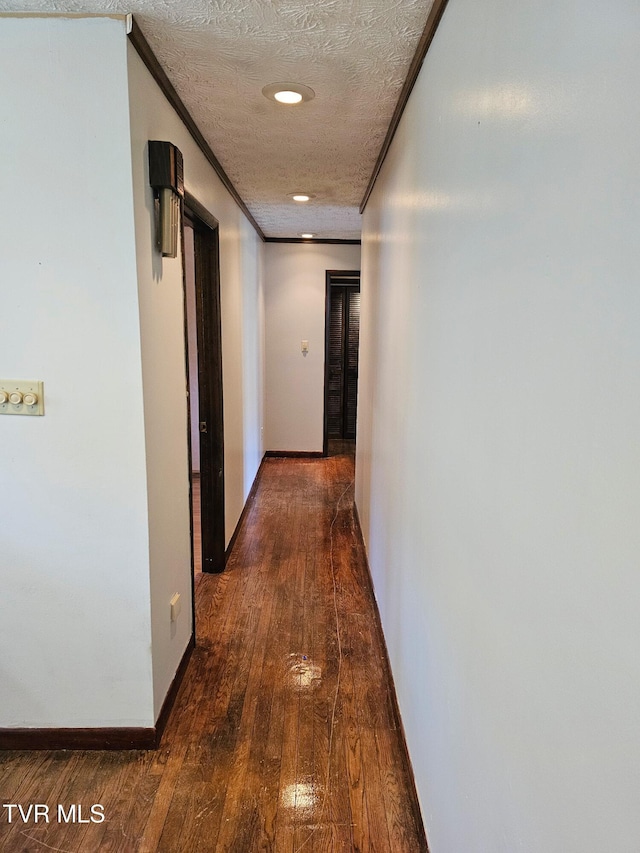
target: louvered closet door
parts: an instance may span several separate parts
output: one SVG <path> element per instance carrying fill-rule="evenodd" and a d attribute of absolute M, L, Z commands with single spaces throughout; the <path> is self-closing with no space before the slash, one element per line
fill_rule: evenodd
<path fill-rule="evenodd" d="M 327 412 L 327 434 L 330 439 L 355 439 L 356 433 L 359 323 L 360 303 L 360 294 L 357 288 L 333 285 L 331 291 L 328 366 Z"/>
<path fill-rule="evenodd" d="M 346 338 L 344 399 L 343 403 L 344 411 L 344 439 L 356 439 L 356 425 L 358 369 L 359 326 L 360 314 L 360 292 L 354 289 L 346 289 L 346 298 L 345 315 L 347 320 Z"/>
<path fill-rule="evenodd" d="M 331 291 L 328 368 L 327 410 L 327 432 L 329 438 L 342 438 L 343 426 L 344 357 L 344 344 L 345 288 L 333 286 Z"/>

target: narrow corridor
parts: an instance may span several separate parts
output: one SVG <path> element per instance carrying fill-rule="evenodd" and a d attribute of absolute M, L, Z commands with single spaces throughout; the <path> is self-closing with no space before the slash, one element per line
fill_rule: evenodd
<path fill-rule="evenodd" d="M 159 749 L 155 752 L 13 752 L 0 755 L 2 802 L 81 803 L 87 811 L 95 802 L 104 806 L 105 821 L 100 824 L 0 824 L 0 850 L 124 851 L 214 851 L 295 853 L 317 851 L 383 851 L 415 853 L 426 849 L 404 754 L 362 547 L 353 514 L 353 455 L 342 453 L 322 460 L 265 459 L 255 499 L 249 506 L 226 571 L 220 575 L 197 575 L 197 643 Z"/>

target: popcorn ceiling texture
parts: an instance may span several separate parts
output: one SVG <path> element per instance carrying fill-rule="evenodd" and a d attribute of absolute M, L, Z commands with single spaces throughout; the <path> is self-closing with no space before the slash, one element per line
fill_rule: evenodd
<path fill-rule="evenodd" d="M 310 230 L 324 238 L 360 238 L 360 219 L 358 208 L 387 130 L 399 94 L 433 0 L 181 0 L 0 0 L 0 11 L 44 12 L 133 13 L 161 65 L 245 203 L 267 236 L 290 237 Z M 317 98 L 294 107 L 285 107 L 265 99 L 260 91 L 267 83 L 292 80 L 313 88 Z M 313 202 L 300 207 L 286 197 L 298 189 L 316 194 Z"/>

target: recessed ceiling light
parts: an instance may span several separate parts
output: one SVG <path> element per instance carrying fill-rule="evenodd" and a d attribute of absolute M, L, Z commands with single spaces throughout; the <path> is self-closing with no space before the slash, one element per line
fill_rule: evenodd
<path fill-rule="evenodd" d="M 311 239 L 315 237 L 316 235 L 313 233 L 300 233 L 300 235 L 299 236 L 305 239 Z"/>
<path fill-rule="evenodd" d="M 267 85 L 262 90 L 263 95 L 271 100 L 275 100 L 283 104 L 292 105 L 311 100 L 315 97 L 315 92 L 310 88 L 301 84 L 286 82 L 280 82 Z"/>
<path fill-rule="evenodd" d="M 296 104 L 302 102 L 302 95 L 297 92 L 289 90 L 282 90 L 284 91 L 279 91 L 274 94 L 275 100 L 281 103 L 286 104 Z"/>
<path fill-rule="evenodd" d="M 315 195 L 301 192 L 297 192 L 292 194 L 291 193 L 291 198 L 297 202 L 306 202 L 311 199 L 315 198 Z"/>

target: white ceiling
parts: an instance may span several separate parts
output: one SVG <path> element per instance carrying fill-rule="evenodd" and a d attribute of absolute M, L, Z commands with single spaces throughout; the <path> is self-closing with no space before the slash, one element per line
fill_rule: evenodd
<path fill-rule="evenodd" d="M 177 92 L 256 221 L 267 237 L 294 237 L 306 230 L 322 238 L 360 238 L 360 219 L 358 208 L 386 133 L 395 105 L 434 0 L 0 0 L 0 11 L 44 12 L 133 13 L 142 31 Z M 299 82 L 314 89 L 316 99 L 288 108 L 266 99 L 260 92 L 266 84 L 280 81 Z M 311 202 L 300 206 L 286 197 L 296 190 L 306 190 L 317 197 Z"/>

